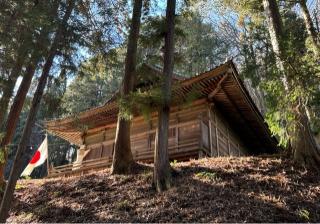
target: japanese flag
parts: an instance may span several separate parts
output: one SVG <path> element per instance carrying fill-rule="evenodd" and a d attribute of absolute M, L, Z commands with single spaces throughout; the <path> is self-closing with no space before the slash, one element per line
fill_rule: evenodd
<path fill-rule="evenodd" d="M 25 169 L 22 173 L 21 176 L 29 176 L 32 172 L 34 168 L 39 166 L 43 164 L 46 160 L 48 156 L 48 151 L 47 147 L 48 147 L 47 137 L 46 137 L 38 149 L 33 156 L 29 163 Z"/>

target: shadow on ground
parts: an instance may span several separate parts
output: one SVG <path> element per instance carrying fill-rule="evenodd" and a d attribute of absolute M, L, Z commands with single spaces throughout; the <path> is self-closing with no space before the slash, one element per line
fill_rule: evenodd
<path fill-rule="evenodd" d="M 152 166 L 139 165 L 134 174 L 127 176 L 110 176 L 107 169 L 98 173 L 76 178 L 50 180 L 38 185 L 32 185 L 16 191 L 16 201 L 9 221 L 16 222 L 308 222 L 320 222 L 320 216 L 320 192 L 318 175 L 293 166 L 290 162 L 274 158 L 216 158 L 182 163 L 174 165 L 173 182 L 173 187 L 166 192 L 157 194 L 151 186 L 152 178 Z"/>

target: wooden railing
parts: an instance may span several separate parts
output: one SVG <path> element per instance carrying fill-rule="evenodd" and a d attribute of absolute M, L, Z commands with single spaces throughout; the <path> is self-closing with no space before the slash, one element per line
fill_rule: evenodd
<path fill-rule="evenodd" d="M 200 146 L 198 137 L 194 138 L 192 138 L 175 145 L 169 145 L 169 146 L 168 150 L 170 159 L 174 159 L 180 157 L 186 156 L 186 153 L 190 153 L 189 154 L 193 152 L 196 155 L 199 150 L 199 146 Z M 138 151 L 133 154 L 134 159 L 138 161 L 153 161 L 154 155 L 154 150 L 148 150 Z"/>
<path fill-rule="evenodd" d="M 210 149 L 204 146 L 204 141 L 203 136 L 200 131 L 199 133 L 188 139 L 169 144 L 168 150 L 170 159 L 177 159 L 182 158 L 195 157 L 199 155 L 210 155 Z M 81 163 L 75 163 L 54 167 L 49 170 L 49 177 L 64 176 L 81 174 L 88 171 L 108 167 L 112 164 L 112 157 L 103 157 L 95 159 L 86 160 Z M 149 148 L 148 149 L 142 148 L 138 148 L 133 152 L 133 156 L 134 160 L 138 161 L 153 162 L 154 154 L 154 150 Z M 204 125 L 202 120 L 199 120 L 200 126 Z M 180 127 L 185 125 L 177 125 Z"/>
<path fill-rule="evenodd" d="M 81 173 L 100 168 L 108 167 L 110 166 L 112 162 L 112 158 L 106 157 L 102 158 L 100 158 L 89 160 L 84 161 L 81 163 L 76 163 L 76 162 L 71 164 L 63 165 L 51 168 L 50 168 L 48 177 L 54 177 L 63 175 L 66 176 L 76 174 L 81 174 Z"/>

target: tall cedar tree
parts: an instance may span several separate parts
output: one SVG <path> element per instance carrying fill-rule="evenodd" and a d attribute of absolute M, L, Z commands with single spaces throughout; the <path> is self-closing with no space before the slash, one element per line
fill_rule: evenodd
<path fill-rule="evenodd" d="M 161 87 L 163 100 L 161 107 L 158 112 L 158 118 L 159 116 L 158 125 L 156 139 L 155 154 L 154 159 L 154 185 L 159 193 L 160 192 L 166 190 L 171 187 L 171 171 L 169 162 L 168 151 L 168 141 L 169 123 L 170 107 L 171 95 L 172 79 L 174 63 L 174 36 L 175 16 L 176 0 L 167 0 L 166 19 L 166 31 L 165 36 L 164 57 L 163 82 Z"/>
<path fill-rule="evenodd" d="M 126 57 L 125 62 L 125 72 L 120 91 L 121 99 L 128 100 L 130 94 L 133 90 L 134 86 L 135 75 L 136 69 L 136 65 L 137 45 L 140 29 L 142 4 L 142 0 L 135 0 L 134 3 L 132 19 L 128 41 Z M 124 174 L 128 173 L 133 162 L 133 158 L 131 150 L 130 132 L 131 126 L 131 121 L 123 117 L 121 113 L 121 107 L 118 115 L 118 119 L 115 140 L 112 168 L 112 174 Z"/>
<path fill-rule="evenodd" d="M 41 100 L 46 84 L 48 76 L 58 49 L 61 42 L 63 40 L 68 23 L 68 21 L 74 8 L 76 0 L 68 0 L 68 4 L 65 13 L 61 22 L 57 30 L 44 65 L 43 70 L 36 89 L 32 102 L 31 106 L 21 138 L 18 147 L 13 163 L 10 174 L 8 182 L 6 186 L 5 190 L 1 204 L 0 211 L 0 222 L 4 223 L 8 217 L 11 204 L 13 200 L 13 195 L 16 183 L 20 175 L 22 167 L 22 160 L 24 156 L 26 148 L 30 139 L 32 128 L 35 122 L 36 116 L 39 109 Z"/>
<path fill-rule="evenodd" d="M 0 99 L 0 128 L 2 133 L 2 128 L 5 122 L 6 112 L 7 112 L 11 97 L 13 96 L 15 86 L 18 78 L 22 70 L 24 62 L 26 59 L 28 51 L 26 44 L 29 35 L 25 27 L 16 26 L 22 30 L 21 31 L 18 39 L 19 45 L 18 49 L 15 53 L 15 57 L 16 61 L 12 65 L 10 73 L 7 80 L 5 82 L 5 86 L 4 86 L 2 95 Z M 6 160 L 6 154 L 4 148 L 0 147 L 0 186 L 0 199 L 3 192 L 5 182 L 3 177 L 4 169 L 4 164 Z M 10 17 L 8 23 L 4 28 L 4 30 L 10 32 L 11 28 L 10 25 L 12 25 L 19 15 L 20 17 L 19 10 L 15 11 Z M 0 134 L 3 135 L 3 133 Z"/>
<path fill-rule="evenodd" d="M 299 5 L 300 5 L 303 16 L 308 33 L 310 37 L 313 49 L 314 52 L 317 57 L 320 57 L 320 41 L 318 37 L 317 37 L 318 35 L 314 26 L 308 9 L 306 4 L 306 0 L 299 0 Z"/>
<path fill-rule="evenodd" d="M 306 114 L 305 107 L 303 100 L 300 96 L 295 102 L 290 105 L 293 110 L 294 116 L 294 129 L 291 133 L 291 141 L 292 153 L 295 161 L 304 165 L 311 166 L 318 169 L 320 168 L 320 153 L 318 149 L 311 131 L 309 122 L 308 118 Z M 276 0 L 263 0 L 263 5 L 267 20 L 268 28 L 271 40 L 273 50 L 276 55 L 277 59 L 277 65 L 279 69 L 282 73 L 283 79 L 282 77 L 283 84 L 287 92 L 292 91 L 293 87 L 290 78 L 289 70 L 286 64 L 286 50 L 284 46 L 285 39 L 284 41 L 283 27 L 281 17 L 278 6 Z"/>
<path fill-rule="evenodd" d="M 27 48 L 23 42 L 23 40 L 21 44 L 17 53 L 17 59 L 9 75 L 8 80 L 4 89 L 3 94 L 0 100 L 0 126 L 1 128 L 4 121 L 4 120 L 9 104 L 10 100 L 13 95 L 15 86 L 18 78 L 20 75 L 25 60 L 27 56 Z M 25 35 L 20 35 L 23 36 Z"/>
<path fill-rule="evenodd" d="M 31 18 L 25 18 L 26 16 L 24 11 L 29 11 L 30 15 L 35 15 L 41 4 L 31 4 L 21 2 L 16 5 L 12 13 L 8 19 L 6 24 L 4 24 L 4 30 L 3 35 L 7 36 L 9 42 L 4 44 L 6 46 L 4 51 L 9 51 L 10 48 L 14 53 L 13 64 L 7 81 L 3 89 L 3 93 L 0 99 L 0 127 L 2 128 L 7 110 L 11 99 L 13 95 L 15 86 L 18 78 L 21 74 L 22 69 L 25 61 L 26 61 L 29 51 L 29 44 L 31 43 L 32 39 L 33 30 L 31 30 L 33 25 L 27 22 Z M 14 40 L 16 35 L 18 37 L 16 41 Z M 25 21 L 21 22 L 20 20 Z M 24 18 L 25 20 L 21 19 Z M 17 50 L 14 49 L 17 48 Z"/>
<path fill-rule="evenodd" d="M 49 32 L 48 27 L 44 27 L 37 39 L 35 45 L 31 58 L 30 58 L 17 93 L 11 106 L 10 111 L 7 118 L 4 126 L 3 137 L 0 142 L 0 149 L 4 155 L 4 159 L 0 163 L 0 189 L 4 190 L 5 185 L 4 176 L 4 171 L 7 160 L 7 151 L 6 149 L 7 145 L 11 143 L 19 118 L 21 112 L 29 89 L 38 64 L 46 48 L 45 43 L 47 43 L 48 33 Z M 57 16 L 58 14 L 59 1 L 56 1 L 52 10 L 53 16 Z"/>

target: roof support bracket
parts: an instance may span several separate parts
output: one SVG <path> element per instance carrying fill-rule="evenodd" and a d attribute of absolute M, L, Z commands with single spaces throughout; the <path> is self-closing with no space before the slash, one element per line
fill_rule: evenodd
<path fill-rule="evenodd" d="M 222 83 L 228 78 L 229 74 L 230 73 L 226 73 L 218 83 L 216 88 L 208 95 L 208 99 L 210 100 L 220 91 L 222 87 Z"/>

